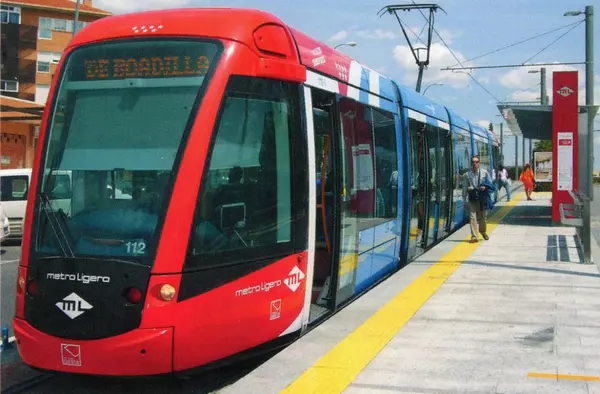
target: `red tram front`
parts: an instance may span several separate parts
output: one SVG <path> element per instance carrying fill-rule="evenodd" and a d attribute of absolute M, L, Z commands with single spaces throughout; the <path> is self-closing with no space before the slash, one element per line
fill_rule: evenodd
<path fill-rule="evenodd" d="M 25 363 L 41 369 L 100 375 L 149 375 L 185 370 L 284 342 L 299 333 L 307 312 L 308 168 L 307 143 L 303 125 L 302 82 L 307 78 L 290 33 L 277 19 L 260 12 L 225 10 L 174 10 L 109 17 L 83 28 L 67 49 L 54 79 L 42 123 L 29 196 L 19 274 L 14 325 L 19 351 Z"/>

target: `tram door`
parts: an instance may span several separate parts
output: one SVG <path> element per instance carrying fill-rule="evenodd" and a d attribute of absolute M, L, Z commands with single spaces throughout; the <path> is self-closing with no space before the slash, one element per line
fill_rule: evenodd
<path fill-rule="evenodd" d="M 410 182 L 411 198 L 411 212 L 409 228 L 409 236 L 407 257 L 410 259 L 423 253 L 424 249 L 424 238 L 426 235 L 427 219 L 427 210 L 426 197 L 428 194 L 427 169 L 426 152 L 426 136 L 427 126 L 424 124 L 413 119 L 409 119 L 410 170 L 411 176 Z"/>
<path fill-rule="evenodd" d="M 341 130 L 343 123 L 340 106 L 335 95 L 312 88 L 311 93 L 315 140 L 316 198 L 316 222 L 315 257 L 311 307 L 309 318 L 309 324 L 330 313 L 341 300 L 347 299 L 353 294 L 355 270 L 346 266 L 353 266 L 346 255 L 357 248 L 356 226 L 349 222 L 345 206 L 347 177 L 344 139 Z"/>
<path fill-rule="evenodd" d="M 440 160 L 439 153 L 439 136 L 438 129 L 427 124 L 426 138 L 427 148 L 426 153 L 428 168 L 428 192 L 427 196 L 428 208 L 428 222 L 426 234 L 426 247 L 428 247 L 437 241 L 440 221 L 441 200 L 440 175 L 440 169 L 438 164 Z"/>
<path fill-rule="evenodd" d="M 453 186 L 452 182 L 453 176 L 453 160 L 452 137 L 451 133 L 446 130 L 438 128 L 438 133 L 440 145 L 439 150 L 438 161 L 440 193 L 441 198 L 440 203 L 440 215 L 438 231 L 438 239 L 446 236 L 450 232 L 453 214 L 452 209 L 453 205 L 452 201 L 453 191 Z"/>

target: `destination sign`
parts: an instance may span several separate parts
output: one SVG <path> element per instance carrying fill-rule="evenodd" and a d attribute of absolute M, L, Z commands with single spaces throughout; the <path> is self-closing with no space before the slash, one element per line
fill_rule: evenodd
<path fill-rule="evenodd" d="M 107 43 L 81 48 L 75 51 L 69 59 L 67 66 L 68 77 L 70 81 L 105 81 L 135 78 L 142 78 L 147 79 L 202 76 L 206 75 L 219 51 L 219 47 L 213 43 L 193 41 L 153 41 Z"/>
<path fill-rule="evenodd" d="M 174 56 L 154 57 L 143 57 L 139 58 L 129 57 L 106 59 L 84 60 L 85 74 L 85 79 L 89 80 L 112 79 L 162 77 L 177 77 L 205 75 L 209 68 L 210 62 L 207 56 Z"/>

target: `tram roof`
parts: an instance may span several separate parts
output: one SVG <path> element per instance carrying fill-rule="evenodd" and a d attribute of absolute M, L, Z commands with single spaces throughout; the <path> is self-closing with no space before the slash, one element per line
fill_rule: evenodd
<path fill-rule="evenodd" d="M 296 29 L 288 26 L 296 42 L 300 56 L 300 61 L 305 67 L 333 78 L 339 81 L 339 92 L 346 95 L 352 96 L 345 85 L 347 84 L 366 92 L 370 92 L 393 102 L 397 102 L 397 98 L 392 80 L 363 64 L 345 55 L 324 43 L 315 39 Z M 360 90 L 357 94 L 361 94 Z"/>
<path fill-rule="evenodd" d="M 291 27 L 273 14 L 256 9 L 236 8 L 179 8 L 173 9 L 140 12 L 103 18 L 88 25 L 75 36 L 69 46 L 75 46 L 106 39 L 165 36 L 188 36 L 193 37 L 202 36 L 212 38 L 224 38 L 245 43 L 258 52 L 256 48 L 254 34 L 259 26 L 274 24 L 282 26 L 288 30 L 290 34 L 290 44 L 296 46 L 299 58 L 288 60 L 297 61 L 310 69 L 341 81 L 339 93 L 346 93 L 347 85 L 375 94 L 393 102 L 398 102 L 392 80 L 321 42 Z M 232 24 L 233 19 L 236 23 Z"/>
<path fill-rule="evenodd" d="M 171 9 L 152 10 L 112 16 L 100 19 L 89 24 L 80 31 L 69 44 L 70 47 L 106 39 L 167 36 L 192 37 L 225 38 L 246 43 L 254 43 L 253 35 L 257 27 L 266 24 L 275 24 L 286 26 L 284 22 L 270 13 L 254 9 L 232 8 L 175 8 Z M 237 23 L 232 23 L 233 19 Z"/>
<path fill-rule="evenodd" d="M 477 124 L 473 123 L 470 120 L 469 123 L 471 127 L 471 131 L 475 134 L 480 136 L 486 139 L 489 139 L 490 137 L 486 128 Z"/>
<path fill-rule="evenodd" d="M 458 128 L 463 130 L 467 132 L 470 132 L 470 128 L 468 119 L 457 114 L 451 109 L 447 107 L 445 108 L 448 112 L 451 125 L 454 128 Z"/>
<path fill-rule="evenodd" d="M 403 106 L 423 114 L 429 117 L 448 123 L 450 119 L 447 111 L 445 107 L 412 89 L 399 84 L 399 88 L 402 99 Z"/>

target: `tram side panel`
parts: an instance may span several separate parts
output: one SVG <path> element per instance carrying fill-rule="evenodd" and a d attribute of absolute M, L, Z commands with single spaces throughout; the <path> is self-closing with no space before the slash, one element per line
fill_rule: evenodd
<path fill-rule="evenodd" d="M 352 186 L 358 191 L 351 198 L 351 206 L 355 200 L 358 232 L 358 256 L 355 295 L 360 294 L 386 275 L 398 268 L 401 225 L 401 210 L 402 202 L 399 195 L 402 191 L 401 182 L 401 165 L 399 165 L 399 156 L 396 125 L 397 117 L 391 112 L 357 103 L 360 121 L 354 120 L 355 129 L 360 136 L 352 146 L 348 146 L 347 152 L 351 153 L 353 177 L 356 183 Z M 365 194 L 368 190 L 369 199 L 365 202 Z"/>
<path fill-rule="evenodd" d="M 300 330 L 306 283 L 307 264 L 308 182 L 306 137 L 303 129 L 300 84 L 251 77 L 231 76 L 222 100 L 219 118 L 215 124 L 214 137 L 198 199 L 198 204 L 182 279 L 178 310 L 180 321 L 175 332 L 175 370 L 182 370 L 214 361 L 276 339 L 280 336 Z"/>

